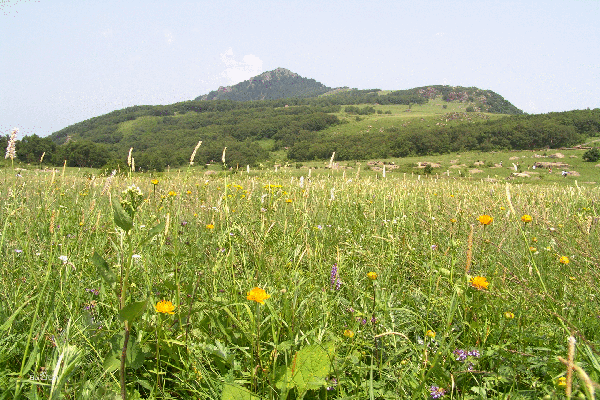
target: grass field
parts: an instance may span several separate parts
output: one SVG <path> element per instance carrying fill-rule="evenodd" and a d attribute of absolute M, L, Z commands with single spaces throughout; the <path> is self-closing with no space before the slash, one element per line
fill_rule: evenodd
<path fill-rule="evenodd" d="M 345 170 L 281 168 L 269 171 L 206 174 L 201 168 L 173 170 L 158 176 L 140 174 L 99 177 L 88 171 L 0 170 L 0 210 L 2 263 L 0 289 L 0 399 L 95 399 L 126 398 L 195 399 L 448 399 L 593 397 L 600 375 L 600 307 L 598 302 L 600 189 L 592 182 L 596 167 L 583 163 L 576 150 L 564 150 L 565 162 L 577 163 L 581 180 L 545 173 L 544 177 L 506 180 L 512 161 L 504 154 L 465 153 L 421 159 L 442 164 L 426 177 L 413 168 L 416 159 L 393 161 L 402 167 L 387 173 L 368 171 L 365 164 Z M 443 176 L 456 158 L 470 168 L 475 161 L 484 161 L 483 173 Z M 521 165 L 530 164 L 532 152 L 516 152 Z M 503 160 L 503 169 L 488 166 Z"/>

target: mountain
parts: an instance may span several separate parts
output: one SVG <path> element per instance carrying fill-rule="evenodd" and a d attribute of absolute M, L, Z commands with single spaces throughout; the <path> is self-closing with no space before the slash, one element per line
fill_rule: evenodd
<path fill-rule="evenodd" d="M 340 105 L 373 103 L 382 104 L 423 104 L 431 100 L 438 100 L 463 103 L 470 107 L 469 111 L 478 111 L 505 114 L 522 114 L 523 112 L 495 92 L 472 87 L 434 85 L 394 91 L 385 91 L 378 89 L 361 90 L 345 88 L 331 88 L 313 79 L 305 78 L 285 68 L 278 68 L 266 72 L 232 86 L 223 87 L 194 99 L 195 101 L 214 100 L 250 101 L 272 100 L 290 98 L 300 99 L 327 96 L 327 103 Z"/>
<path fill-rule="evenodd" d="M 301 98 L 316 97 L 332 90 L 332 89 L 312 79 L 305 78 L 284 68 L 278 68 L 272 71 L 268 71 L 232 86 L 222 87 L 205 95 L 197 97 L 195 101 L 206 100 L 229 100 L 240 101 L 263 100 L 270 100 L 284 98 Z"/>
<path fill-rule="evenodd" d="M 337 160 L 349 160 L 400 157 L 471 150 L 488 151 L 498 149 L 532 149 L 573 145 L 600 131 L 600 110 L 528 116 L 495 92 L 472 87 L 433 85 L 401 90 L 331 88 L 283 68 L 278 68 L 232 86 L 220 89 L 193 100 L 167 105 L 130 107 L 77 123 L 54 133 L 49 137 L 56 149 L 45 156 L 59 166 L 67 160 L 69 166 L 98 167 L 116 160 L 122 164 L 131 147 L 137 168 L 159 171 L 167 166 L 178 166 L 188 163 L 191 151 L 199 141 L 204 142 L 195 155 L 195 163 L 201 165 L 220 161 L 223 147 L 227 147 L 227 162 L 229 166 L 257 165 L 283 156 L 298 162 L 329 158 L 335 150 Z M 39 159 L 40 154 L 34 152 L 34 159 Z"/>

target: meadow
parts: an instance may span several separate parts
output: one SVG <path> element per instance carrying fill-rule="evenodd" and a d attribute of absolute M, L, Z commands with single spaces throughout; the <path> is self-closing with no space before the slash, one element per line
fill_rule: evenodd
<path fill-rule="evenodd" d="M 0 170 L 0 211 L 2 264 L 0 286 L 0 399 L 251 399 L 476 399 L 593 398 L 600 377 L 599 236 L 599 186 L 560 178 L 545 179 L 535 184 L 438 174 L 389 173 L 385 176 L 364 170 L 311 170 L 294 168 L 265 171 L 222 171 L 208 175 L 202 168 L 185 168 L 156 175 L 133 173 L 99 176 L 92 170 L 15 170 L 10 167 Z"/>

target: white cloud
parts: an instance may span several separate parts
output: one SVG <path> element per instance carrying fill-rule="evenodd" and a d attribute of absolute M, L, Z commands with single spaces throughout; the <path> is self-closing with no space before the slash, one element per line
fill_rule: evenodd
<path fill-rule="evenodd" d="M 227 68 L 223 71 L 223 75 L 227 77 L 232 85 L 243 81 L 262 73 L 262 60 L 257 56 L 250 54 L 243 56 L 242 61 L 236 61 L 232 48 L 230 48 L 220 55 L 222 61 Z"/>

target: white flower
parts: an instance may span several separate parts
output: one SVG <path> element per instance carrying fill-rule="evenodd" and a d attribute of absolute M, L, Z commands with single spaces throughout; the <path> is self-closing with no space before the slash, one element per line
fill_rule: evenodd
<path fill-rule="evenodd" d="M 64 263 L 62 264 L 66 264 L 68 261 L 68 260 L 67 256 L 63 255 L 59 256 L 59 259 Z"/>
<path fill-rule="evenodd" d="M 133 254 L 132 257 L 134 259 L 141 259 L 142 256 L 138 254 Z"/>

